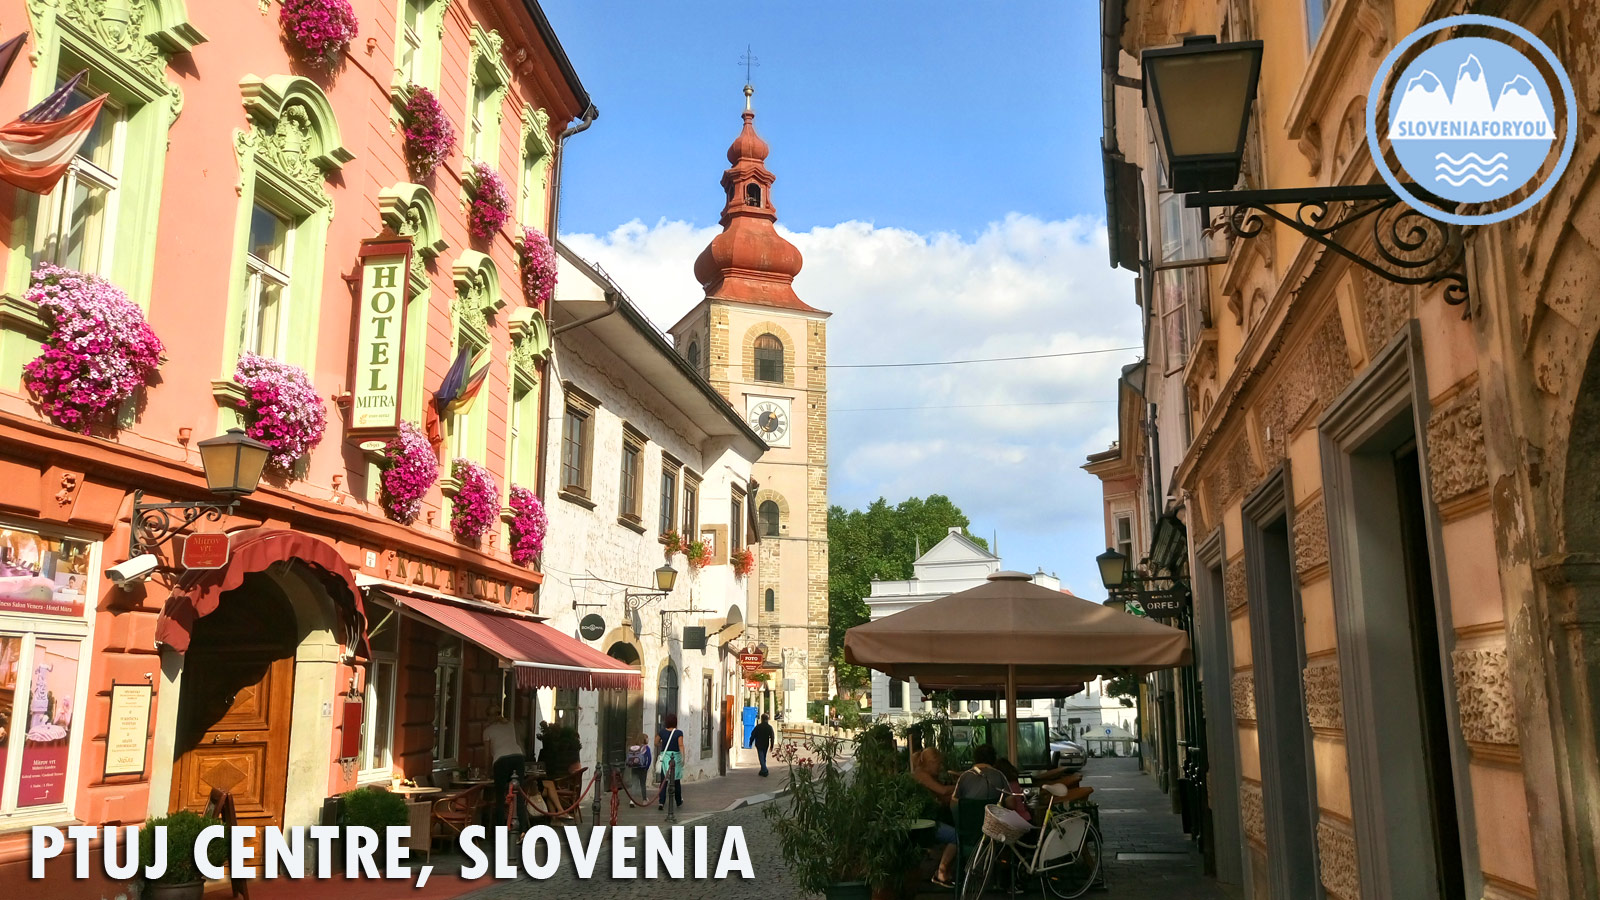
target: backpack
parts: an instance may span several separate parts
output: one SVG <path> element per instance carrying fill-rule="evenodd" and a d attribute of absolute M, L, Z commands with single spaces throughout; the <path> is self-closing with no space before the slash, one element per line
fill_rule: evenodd
<path fill-rule="evenodd" d="M 647 765 L 646 758 L 647 749 L 645 745 L 633 745 L 629 747 L 626 757 L 626 765 L 633 768 L 643 768 Z"/>

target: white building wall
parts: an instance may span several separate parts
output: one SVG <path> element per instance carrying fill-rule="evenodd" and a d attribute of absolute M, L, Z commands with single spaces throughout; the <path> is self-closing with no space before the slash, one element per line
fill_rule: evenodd
<path fill-rule="evenodd" d="M 732 483 L 748 483 L 752 465 L 722 438 L 708 437 L 676 409 L 652 409 L 629 390 L 630 380 L 638 378 L 621 360 L 589 338 L 560 339 L 551 368 L 545 495 L 550 525 L 542 565 L 540 611 L 557 630 L 581 640 L 577 623 L 588 614 L 601 614 L 607 626 L 603 638 L 587 643 L 605 653 L 618 642 L 632 644 L 641 657 L 644 730 L 654 735 L 660 674 L 670 661 L 679 676 L 678 715 L 686 740 L 685 781 L 717 774 L 716 747 L 720 734 L 720 709 L 704 710 L 704 674 L 713 677 L 713 707 L 719 707 L 723 695 L 738 692 L 737 663 L 728 656 L 727 634 L 709 638 L 706 651 L 683 650 L 682 627 L 727 618 L 731 606 L 744 611 L 745 584 L 726 564 L 692 570 L 681 553 L 669 560 L 679 573 L 671 595 L 644 599 L 632 623 L 624 620 L 625 585 L 654 587 L 654 570 L 666 560 L 659 537 L 661 455 L 664 449 L 701 477 L 700 524 L 727 526 Z M 560 497 L 562 438 L 567 380 L 599 401 L 594 415 L 590 507 Z M 617 521 L 624 420 L 647 436 L 642 483 L 642 534 Z M 583 765 L 593 767 L 598 759 L 600 693 L 580 692 L 578 713 Z M 540 718 L 549 718 L 554 705 L 554 690 L 539 694 Z M 709 718 L 712 748 L 703 751 L 702 734 Z"/>

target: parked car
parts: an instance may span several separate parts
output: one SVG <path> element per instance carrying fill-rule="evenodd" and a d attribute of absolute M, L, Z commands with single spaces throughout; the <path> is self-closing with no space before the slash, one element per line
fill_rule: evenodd
<path fill-rule="evenodd" d="M 1076 771 L 1082 768 L 1087 762 L 1088 754 L 1083 745 L 1075 741 L 1064 739 L 1054 739 L 1050 744 L 1052 767 L 1064 767 L 1071 771 Z"/>

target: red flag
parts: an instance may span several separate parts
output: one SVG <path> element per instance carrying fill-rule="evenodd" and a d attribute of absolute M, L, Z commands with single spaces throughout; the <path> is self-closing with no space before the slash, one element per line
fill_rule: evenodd
<path fill-rule="evenodd" d="M 24 190 L 42 194 L 50 193 L 69 167 L 73 158 L 91 131 L 106 95 L 102 95 L 58 119 L 45 122 L 24 122 L 19 120 L 0 128 L 0 179 Z"/>

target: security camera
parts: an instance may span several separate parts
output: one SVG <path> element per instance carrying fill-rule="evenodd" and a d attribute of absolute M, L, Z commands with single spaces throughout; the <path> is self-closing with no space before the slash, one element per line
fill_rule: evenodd
<path fill-rule="evenodd" d="M 144 580 L 159 567 L 159 559 L 153 554 L 145 553 L 106 569 L 105 575 L 118 589 L 126 589 Z"/>

